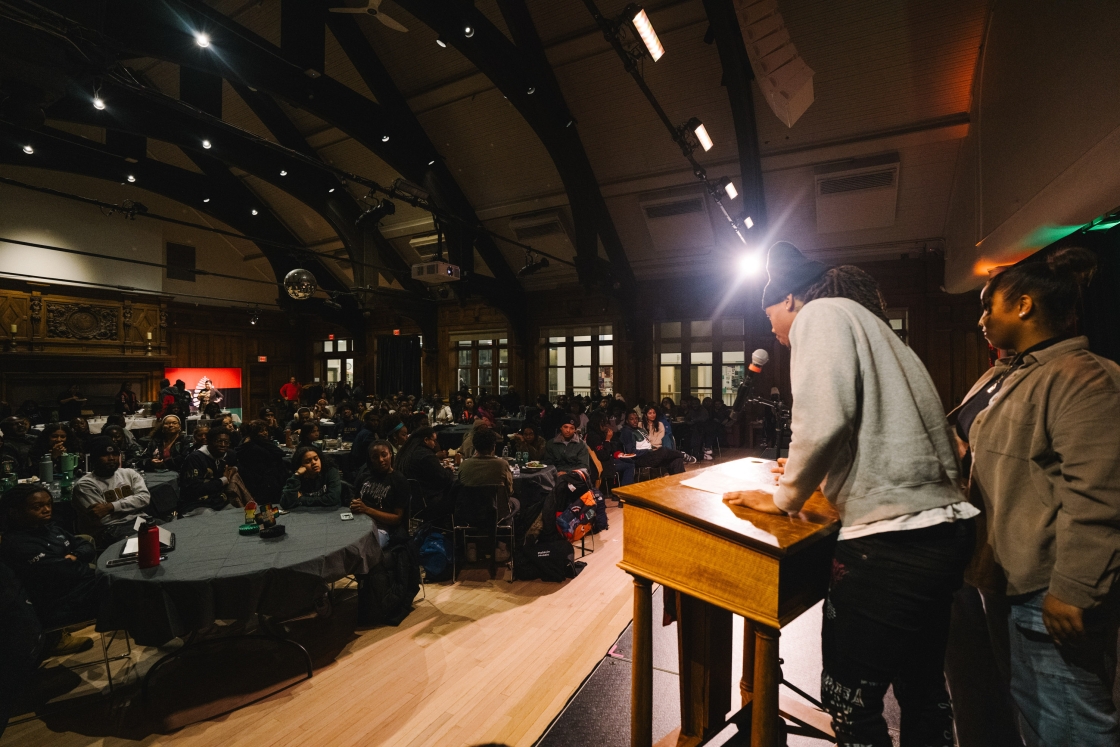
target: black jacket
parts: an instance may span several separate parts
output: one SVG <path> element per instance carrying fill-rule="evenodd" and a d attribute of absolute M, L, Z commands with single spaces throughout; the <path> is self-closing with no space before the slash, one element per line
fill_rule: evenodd
<path fill-rule="evenodd" d="M 341 440 L 353 443 L 358 433 L 363 428 L 363 421 L 359 418 L 355 417 L 348 421 L 342 420 L 338 420 L 338 435 Z"/>
<path fill-rule="evenodd" d="M 397 468 L 408 480 L 417 480 L 427 494 L 433 494 L 448 489 L 454 481 L 454 474 L 443 466 L 433 450 L 421 443 L 404 455 Z"/>
<path fill-rule="evenodd" d="M 163 467 L 170 471 L 180 472 L 190 451 L 190 447 L 185 434 L 181 434 L 171 446 L 169 459 L 163 462 Z M 162 453 L 162 444 L 153 441 L 149 446 L 143 457 L 144 470 L 157 471 L 158 467 L 152 462 L 152 458 Z"/>
<path fill-rule="evenodd" d="M 95 559 L 96 553 L 93 545 L 53 523 L 44 527 L 32 529 L 13 529 L 6 531 L 0 544 L 0 556 L 12 569 L 20 579 L 32 602 L 37 608 L 46 609 L 65 596 L 81 583 L 93 579 L 96 574 L 89 564 Z M 77 556 L 77 561 L 66 559 L 67 554 Z"/>
<path fill-rule="evenodd" d="M 180 475 L 180 496 L 177 509 L 180 515 L 201 507 L 211 508 L 217 510 L 224 508 L 227 503 L 224 493 L 226 485 L 222 480 L 225 466 L 236 464 L 235 454 L 227 451 L 225 460 L 220 464 L 208 452 L 200 448 L 190 453 L 185 459 Z"/>
<path fill-rule="evenodd" d="M 259 503 L 279 503 L 282 489 L 291 472 L 290 466 L 284 460 L 284 452 L 272 441 L 260 441 L 253 439 L 237 447 L 236 451 L 238 472 L 253 498 Z"/>

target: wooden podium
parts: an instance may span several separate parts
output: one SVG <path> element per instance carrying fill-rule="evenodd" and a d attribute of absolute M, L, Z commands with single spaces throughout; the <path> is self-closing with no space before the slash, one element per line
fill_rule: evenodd
<path fill-rule="evenodd" d="M 744 666 L 740 688 L 744 708 L 732 718 L 744 731 L 749 718 L 750 747 L 775 747 L 781 743 L 778 685 L 781 680 L 778 657 L 778 630 L 823 598 L 827 590 L 832 553 L 839 522 L 835 510 L 819 492 L 812 496 L 798 517 L 774 516 L 723 503 L 721 496 L 680 485 L 696 471 L 614 489 L 613 493 L 624 501 L 623 561 L 618 565 L 634 577 L 633 661 L 631 747 L 650 747 L 652 740 L 652 582 L 677 591 L 677 603 L 681 724 L 677 747 L 697 745 L 724 729 L 731 706 L 732 612 L 745 617 Z M 777 547 L 752 537 L 750 524 L 776 537 Z"/>

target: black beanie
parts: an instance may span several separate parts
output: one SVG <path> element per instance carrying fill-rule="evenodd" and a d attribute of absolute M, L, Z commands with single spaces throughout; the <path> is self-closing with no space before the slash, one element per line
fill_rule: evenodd
<path fill-rule="evenodd" d="M 87 448 L 89 457 L 95 459 L 107 455 L 118 454 L 119 451 L 110 437 L 103 435 L 98 435 L 90 441 Z"/>
<path fill-rule="evenodd" d="M 769 249 L 767 259 L 768 282 L 763 291 L 762 298 L 763 309 L 781 302 L 788 294 L 795 294 L 807 288 L 824 275 L 829 268 L 825 264 L 807 259 L 793 244 L 780 240 Z"/>

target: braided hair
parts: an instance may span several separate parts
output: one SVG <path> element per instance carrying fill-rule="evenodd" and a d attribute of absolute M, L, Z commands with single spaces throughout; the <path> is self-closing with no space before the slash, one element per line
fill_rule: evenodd
<path fill-rule="evenodd" d="M 857 302 L 889 325 L 889 321 L 886 312 L 887 305 L 876 280 L 862 269 L 852 265 L 843 265 L 828 269 L 823 276 L 804 291 L 794 295 L 805 303 L 820 298 L 845 298 Z"/>

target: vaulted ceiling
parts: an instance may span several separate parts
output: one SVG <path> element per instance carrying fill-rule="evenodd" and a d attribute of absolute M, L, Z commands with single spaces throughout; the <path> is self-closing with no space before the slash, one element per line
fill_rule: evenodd
<path fill-rule="evenodd" d="M 86 57 L 68 67 L 70 84 L 46 106 L 46 126 L 114 153 L 114 132 L 145 137 L 143 155 L 164 175 L 262 203 L 277 236 L 344 261 L 322 261 L 341 289 L 357 284 L 427 294 L 409 278 L 408 266 L 434 255 L 436 225 L 430 212 L 393 198 L 397 210 L 374 225 L 354 226 L 370 188 L 361 180 L 340 178 L 322 165 L 387 186 L 401 177 L 422 186 L 446 214 L 440 225 L 450 258 L 471 273 L 468 293 L 486 298 L 514 319 L 525 306 L 525 291 L 578 283 L 625 296 L 640 279 L 720 272 L 746 252 L 783 237 L 825 258 L 883 257 L 937 248 L 945 229 L 957 152 L 968 129 L 972 83 L 989 7 L 985 0 L 778 0 L 778 9 L 803 60 L 815 71 L 813 104 L 791 128 L 778 120 L 755 85 L 753 105 L 764 194 L 758 197 L 769 216 L 739 242 L 597 26 L 583 0 L 384 0 L 377 9 L 406 33 L 366 13 L 329 13 L 327 8 L 366 7 L 356 0 L 103 0 L 98 3 L 12 1 L 9 5 L 37 23 L 56 35 L 63 32 Z M 744 183 L 735 120 L 708 11 L 732 0 L 663 0 L 645 5 L 667 51 L 662 60 L 641 62 L 644 78 L 673 122 L 702 119 L 716 146 L 695 156 L 711 177 Z M 893 213 L 867 223 L 822 221 L 819 188 L 822 174 L 894 163 Z M 538 248 L 554 257 L 549 267 L 519 280 L 525 249 L 500 237 Z M 600 0 L 603 16 L 620 14 L 624 0 Z M 107 109 L 97 112 L 88 103 L 99 84 Z M 171 196 L 207 212 L 191 191 Z M 264 247 L 255 261 L 276 263 L 276 252 Z M 209 34 L 209 48 L 195 44 L 197 33 Z"/>

